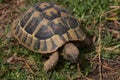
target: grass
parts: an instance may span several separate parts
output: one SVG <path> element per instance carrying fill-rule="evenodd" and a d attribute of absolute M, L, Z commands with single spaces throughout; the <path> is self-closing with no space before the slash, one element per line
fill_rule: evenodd
<path fill-rule="evenodd" d="M 113 13 L 115 13 L 120 15 L 120 10 L 116 10 L 107 14 L 104 14 L 111 10 L 110 6 L 116 6 L 120 5 L 120 4 L 119 0 L 75 0 L 52 0 L 50 1 L 56 2 L 60 4 L 62 6 L 68 9 L 77 19 L 81 21 L 81 26 L 87 30 L 87 34 L 88 33 L 91 35 L 95 35 L 96 38 L 95 39 L 94 46 L 95 44 L 95 49 L 91 51 L 87 51 L 86 49 L 80 49 L 81 54 L 80 55 L 80 60 L 81 64 L 80 65 L 80 69 L 81 71 L 78 70 L 79 66 L 78 68 L 77 64 L 70 64 L 70 63 L 66 61 L 61 57 L 61 59 L 57 65 L 54 70 L 48 73 L 45 73 L 42 68 L 43 66 L 43 62 L 45 59 L 43 55 L 36 53 L 33 52 L 29 50 L 18 44 L 18 43 L 15 39 L 11 38 L 9 39 L 4 36 L 3 35 L 0 39 L 0 79 L 3 80 L 47 80 L 73 80 L 77 78 L 81 78 L 81 77 L 80 71 L 85 76 L 81 76 L 88 79 L 87 77 L 92 70 L 92 64 L 88 63 L 90 62 L 88 61 L 97 55 L 97 50 L 96 48 L 99 43 L 98 42 L 99 35 L 98 32 L 99 32 L 97 28 L 106 24 L 108 21 L 106 18 Z M 119 55 L 120 51 L 120 41 L 114 38 L 113 40 L 113 36 L 110 32 L 106 31 L 106 34 L 101 34 L 102 37 L 100 37 L 102 47 L 101 48 L 101 55 L 103 58 L 110 59 L 115 57 Z M 26 5 L 29 7 L 34 4 L 41 1 L 49 1 L 51 0 L 25 0 Z M 6 25 L 5 34 L 6 35 L 10 28 L 11 24 L 8 24 Z M 12 58 L 15 57 L 16 59 L 9 63 L 10 59 Z M 114 47 L 117 46 L 116 48 L 111 51 L 111 50 L 108 49 Z M 27 9 L 21 9 L 21 13 L 22 12 Z M 4 3 L 4 0 L 0 0 L 1 3 Z M 17 60 L 19 58 L 22 60 Z"/>

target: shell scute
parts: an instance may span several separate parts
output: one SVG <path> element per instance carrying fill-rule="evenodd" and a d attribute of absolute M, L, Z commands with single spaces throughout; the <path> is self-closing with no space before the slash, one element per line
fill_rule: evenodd
<path fill-rule="evenodd" d="M 35 35 L 35 37 L 36 37 L 40 40 L 44 40 L 50 38 L 52 35 L 53 37 L 53 35 L 48 26 L 44 25 L 41 26 L 41 27 Z"/>
<path fill-rule="evenodd" d="M 21 27 L 23 27 L 27 24 L 26 23 L 34 12 L 33 8 L 30 8 L 22 18 L 22 20 L 20 22 Z"/>

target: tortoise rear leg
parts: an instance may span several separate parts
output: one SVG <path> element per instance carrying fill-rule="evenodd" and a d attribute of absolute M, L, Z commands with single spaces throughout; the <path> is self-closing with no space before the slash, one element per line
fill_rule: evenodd
<path fill-rule="evenodd" d="M 47 72 L 53 69 L 57 63 L 59 59 L 59 52 L 57 51 L 53 53 L 46 62 L 45 62 L 43 67 L 46 72 Z"/>

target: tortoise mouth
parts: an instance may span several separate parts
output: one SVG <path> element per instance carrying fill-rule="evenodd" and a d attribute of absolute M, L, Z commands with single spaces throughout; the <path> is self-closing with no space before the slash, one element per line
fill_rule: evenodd
<path fill-rule="evenodd" d="M 77 63 L 78 62 L 78 58 L 74 59 L 70 59 L 69 61 L 72 63 Z"/>
<path fill-rule="evenodd" d="M 68 56 L 68 60 L 72 63 L 77 63 L 78 61 L 78 55 L 73 55 L 69 57 Z"/>

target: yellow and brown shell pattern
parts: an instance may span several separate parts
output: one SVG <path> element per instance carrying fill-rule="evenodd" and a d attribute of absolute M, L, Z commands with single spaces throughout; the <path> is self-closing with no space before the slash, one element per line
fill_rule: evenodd
<path fill-rule="evenodd" d="M 80 26 L 78 22 L 68 11 L 64 9 L 60 6 L 49 2 L 41 2 L 43 3 L 38 3 L 34 5 L 21 17 L 13 23 L 13 27 L 12 30 L 13 34 L 18 41 L 23 45 L 29 49 L 36 52 L 43 53 L 50 53 L 56 51 L 56 50 L 67 42 L 69 41 L 73 41 L 77 40 L 82 41 L 86 38 L 86 36 L 80 28 L 79 26 Z"/>

